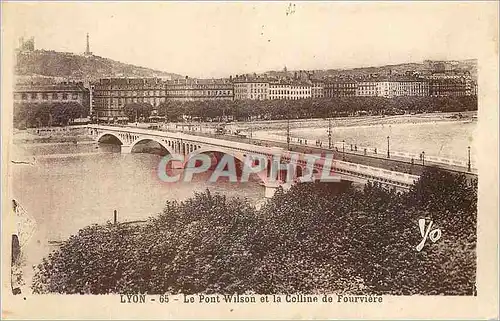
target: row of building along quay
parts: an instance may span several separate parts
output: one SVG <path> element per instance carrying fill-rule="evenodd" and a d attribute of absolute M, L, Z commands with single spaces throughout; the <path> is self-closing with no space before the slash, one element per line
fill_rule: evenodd
<path fill-rule="evenodd" d="M 317 77 L 314 72 L 303 71 L 295 72 L 287 72 L 285 67 L 284 76 L 274 77 L 266 75 L 238 75 L 222 79 L 199 79 L 186 77 L 182 79 L 168 80 L 157 78 L 105 78 L 90 82 L 64 82 L 56 84 L 46 84 L 28 83 L 16 85 L 14 92 L 14 102 L 20 104 L 32 104 L 58 102 L 76 102 L 89 109 L 90 113 L 104 120 L 114 120 L 125 117 L 123 110 L 125 105 L 133 103 L 148 103 L 154 108 L 167 101 L 246 100 L 293 100 L 342 97 L 384 97 L 388 98 L 404 96 L 438 97 L 449 96 L 477 96 L 477 82 L 467 71 L 447 70 L 443 68 L 435 68 L 425 73 L 407 70 L 404 74 L 372 74 L 360 76 L 339 75 L 334 77 Z"/>

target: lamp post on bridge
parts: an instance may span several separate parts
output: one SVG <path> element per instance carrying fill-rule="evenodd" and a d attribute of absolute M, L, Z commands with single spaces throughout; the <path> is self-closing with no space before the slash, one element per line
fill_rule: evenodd
<path fill-rule="evenodd" d="M 387 136 L 387 158 L 390 158 L 390 138 L 391 137 Z"/>
<path fill-rule="evenodd" d="M 343 140 L 342 143 L 343 143 L 342 148 L 343 160 L 345 160 L 345 140 Z"/>
<path fill-rule="evenodd" d="M 290 122 L 288 118 L 287 121 L 287 150 L 290 150 Z"/>
<path fill-rule="evenodd" d="M 425 166 L 425 151 L 422 151 L 422 165 Z"/>
<path fill-rule="evenodd" d="M 328 130 L 328 148 L 331 149 L 332 147 L 332 134 L 331 119 L 329 119 Z"/>
<path fill-rule="evenodd" d="M 470 173 L 471 169 L 471 159 L 470 150 L 470 146 L 468 146 L 468 170 Z"/>
<path fill-rule="evenodd" d="M 251 122 L 252 120 L 250 117 L 249 130 L 249 142 L 251 143 L 253 135 L 253 130 Z"/>

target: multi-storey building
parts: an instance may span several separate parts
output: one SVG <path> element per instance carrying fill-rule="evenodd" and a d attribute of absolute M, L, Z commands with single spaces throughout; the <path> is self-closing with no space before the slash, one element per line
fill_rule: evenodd
<path fill-rule="evenodd" d="M 429 96 L 429 84 L 427 81 L 423 80 L 407 78 L 408 79 L 388 79 L 377 82 L 377 96 L 387 97 L 410 96 Z"/>
<path fill-rule="evenodd" d="M 405 81 L 401 82 L 400 86 L 401 90 L 399 95 L 402 96 L 428 96 L 429 94 L 429 82 L 425 80 L 421 79 L 417 79 L 413 80 L 412 79 Z"/>
<path fill-rule="evenodd" d="M 183 101 L 221 100 L 233 100 L 234 96 L 234 91 L 233 84 L 227 79 L 195 79 L 187 78 L 185 79 L 172 80 L 166 82 L 166 98 L 170 100 Z"/>
<path fill-rule="evenodd" d="M 356 91 L 357 85 L 355 81 L 343 80 L 330 80 L 325 82 L 324 87 L 324 97 L 332 98 L 333 97 L 349 97 L 356 96 Z"/>
<path fill-rule="evenodd" d="M 471 77 L 467 75 L 460 75 L 438 74 L 434 74 L 428 77 L 429 81 L 429 96 L 468 96 L 473 95 L 474 90 L 474 86 Z"/>
<path fill-rule="evenodd" d="M 80 82 L 64 82 L 66 83 L 50 84 L 16 84 L 14 91 L 14 102 L 17 103 L 30 104 L 53 103 L 62 103 L 75 102 L 80 104 L 85 108 L 90 108 L 90 91 Z"/>
<path fill-rule="evenodd" d="M 290 91 L 291 93 L 291 85 L 289 82 L 281 81 L 277 81 L 279 82 L 275 82 L 269 83 L 269 94 L 268 96 L 270 100 L 281 99 L 289 99 Z"/>
<path fill-rule="evenodd" d="M 287 99 L 294 100 L 304 99 L 311 98 L 311 87 L 310 83 L 306 82 L 294 82 L 290 84 L 290 88 L 289 95 Z"/>
<path fill-rule="evenodd" d="M 355 93 L 356 96 L 377 96 L 378 94 L 378 81 L 361 81 L 357 83 L 357 85 Z"/>
<path fill-rule="evenodd" d="M 251 99 L 252 100 L 265 100 L 269 99 L 269 82 L 264 80 L 254 79 L 256 80 L 239 79 L 234 81 L 234 99 L 237 100 Z"/>
<path fill-rule="evenodd" d="M 149 103 L 153 108 L 158 106 L 160 103 L 165 101 L 165 89 L 164 84 L 159 78 L 109 78 L 107 79 L 100 79 L 98 83 L 93 84 L 93 111 L 98 117 L 107 119 L 126 116 L 123 111 L 124 106 L 130 103 Z"/>
<path fill-rule="evenodd" d="M 324 96 L 324 83 L 320 81 L 313 81 L 311 85 L 311 98 L 323 98 Z"/>

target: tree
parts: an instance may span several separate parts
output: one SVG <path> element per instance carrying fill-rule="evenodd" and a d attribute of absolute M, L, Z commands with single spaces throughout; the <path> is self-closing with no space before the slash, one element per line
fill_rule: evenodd
<path fill-rule="evenodd" d="M 60 125 L 68 125 L 69 122 L 77 118 L 80 118 L 88 115 L 88 111 L 80 104 L 76 102 L 70 102 L 66 103 L 55 103 L 50 106 L 50 113 L 53 119 L 52 118 L 53 123 Z"/>
<path fill-rule="evenodd" d="M 171 101 L 172 100 L 168 100 L 166 101 L 161 103 L 158 107 L 158 115 L 166 117 L 167 120 L 171 122 L 176 122 L 181 120 L 182 119 L 182 115 L 185 114 L 184 109 L 184 108 L 181 102 Z"/>
<path fill-rule="evenodd" d="M 14 104 L 14 126 L 19 127 L 49 126 L 56 125 L 67 125 L 72 120 L 76 118 L 84 117 L 88 116 L 88 109 L 85 108 L 80 104 L 76 102 L 54 103 L 50 103 L 35 104 Z"/>
<path fill-rule="evenodd" d="M 129 103 L 125 105 L 123 109 L 125 113 L 130 120 L 139 121 L 140 118 L 146 119 L 150 116 L 153 109 L 152 105 L 149 103 L 138 102 L 140 103 Z"/>

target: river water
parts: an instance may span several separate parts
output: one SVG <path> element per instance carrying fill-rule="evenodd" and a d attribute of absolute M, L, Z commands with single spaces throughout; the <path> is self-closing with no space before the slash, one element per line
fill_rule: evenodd
<path fill-rule="evenodd" d="M 192 183 L 164 183 L 157 177 L 157 170 L 161 157 L 157 155 L 141 153 L 123 154 L 116 152 L 109 152 L 109 147 L 104 151 L 95 144 L 87 144 L 77 147 L 63 144 L 48 146 L 22 147 L 32 152 L 36 160 L 34 165 L 13 165 L 13 196 L 35 219 L 48 240 L 61 240 L 85 226 L 95 223 L 103 223 L 113 219 L 113 211 L 117 209 L 119 221 L 142 220 L 161 211 L 166 200 L 182 200 L 192 196 L 194 192 L 203 191 L 208 188 L 213 192 L 219 192 L 231 197 L 243 195 L 253 202 L 264 198 L 264 188 L 256 182 L 239 183 L 237 189 L 229 182 L 218 182 L 214 184 L 207 182 L 208 175 L 196 175 Z M 39 154 L 49 149 L 51 153 Z M 93 153 L 88 150 L 95 149 Z"/>

